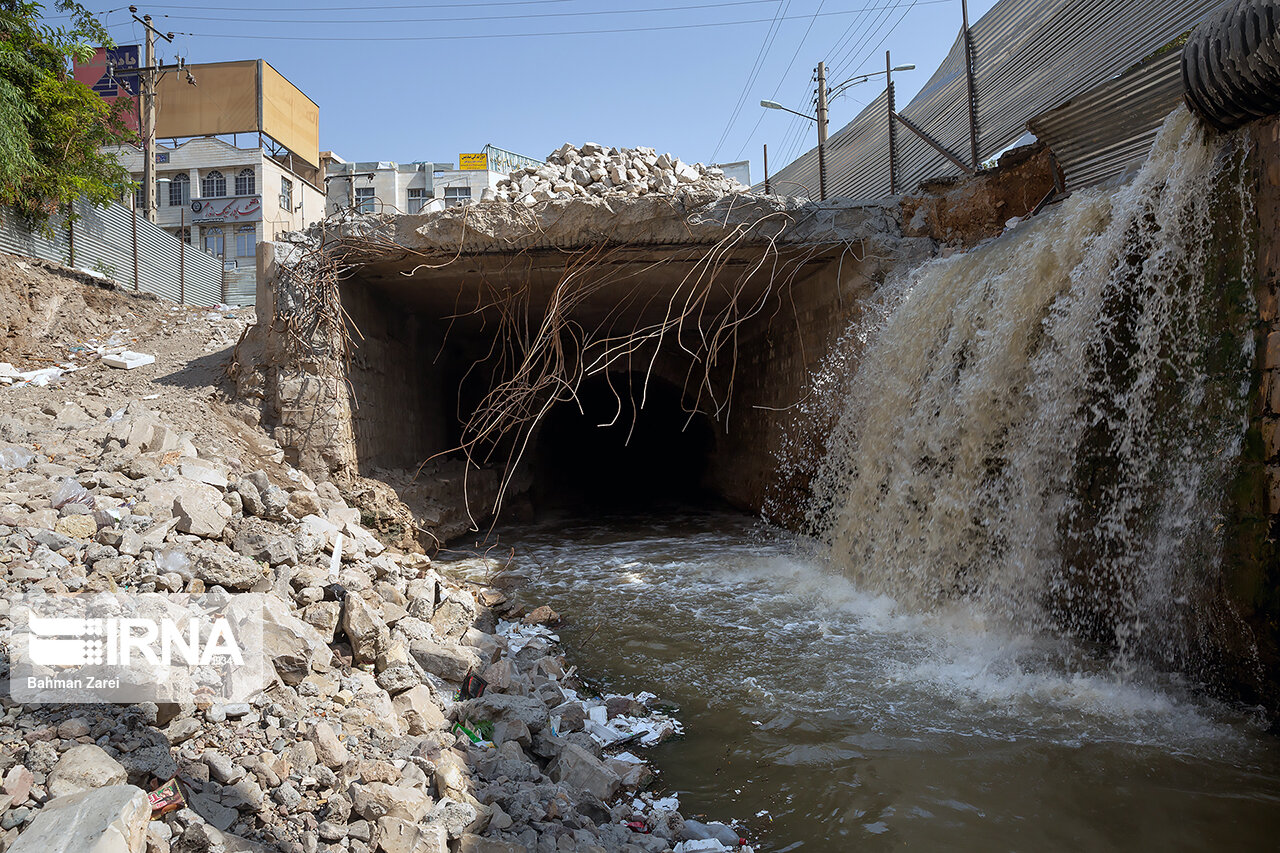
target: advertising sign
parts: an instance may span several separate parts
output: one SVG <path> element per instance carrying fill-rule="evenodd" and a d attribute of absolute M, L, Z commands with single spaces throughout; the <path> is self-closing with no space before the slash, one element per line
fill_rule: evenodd
<path fill-rule="evenodd" d="M 262 204 L 260 195 L 223 197 L 192 200 L 190 221 L 194 224 L 232 224 L 262 221 Z"/>
<path fill-rule="evenodd" d="M 480 153 L 461 153 L 459 156 L 459 170 L 487 170 L 487 154 L 483 152 Z"/>
<path fill-rule="evenodd" d="M 109 49 L 98 47 L 92 58 L 85 62 L 75 62 L 73 68 L 74 79 L 89 87 L 106 101 L 112 102 L 121 97 L 130 98 L 140 91 L 139 76 L 136 69 L 140 68 L 140 47 L 136 45 L 127 45 Z M 138 131 L 136 111 L 127 111 L 124 117 L 131 129 Z"/>

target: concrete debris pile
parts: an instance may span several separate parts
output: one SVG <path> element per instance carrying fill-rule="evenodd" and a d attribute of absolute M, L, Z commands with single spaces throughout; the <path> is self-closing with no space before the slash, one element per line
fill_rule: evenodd
<path fill-rule="evenodd" d="M 567 199 L 575 197 L 636 197 L 654 193 L 672 195 L 688 188 L 718 195 L 747 191 L 747 187 L 724 175 L 722 170 L 700 164 L 687 164 L 669 154 L 658 155 L 653 148 L 612 148 L 589 142 L 579 148 L 567 143 L 550 154 L 545 164 L 527 166 L 513 172 L 497 186 L 495 197 L 500 200 L 521 202 L 528 205 L 552 199 Z"/>
<path fill-rule="evenodd" d="M 683 851 L 739 849 L 737 833 L 727 826 L 684 821 L 675 804 L 639 791 L 653 782 L 653 770 L 633 752 L 679 733 L 679 722 L 655 709 L 653 695 L 590 697 L 581 692 L 551 630 L 560 617 L 545 606 L 530 610 L 491 580 L 448 574 L 424 555 L 394 552 L 374 537 L 336 488 L 279 463 L 270 472 L 228 462 L 194 434 L 135 402 L 121 408 L 87 397 L 0 421 L 0 680 L 9 677 L 14 602 L 23 594 L 112 591 L 213 593 L 249 596 L 263 608 L 263 645 L 271 660 L 271 686 L 247 702 L 24 706 L 0 696 L 0 852 L 93 851 L 120 853 L 189 853 L 278 850 L 293 853 L 514 853 L 518 851 Z M 154 820 L 145 794 L 176 778 L 186 804 Z M 478 673 L 489 683 L 478 697 L 463 699 L 461 682 Z M 27 389 L 35 405 L 50 389 Z"/>

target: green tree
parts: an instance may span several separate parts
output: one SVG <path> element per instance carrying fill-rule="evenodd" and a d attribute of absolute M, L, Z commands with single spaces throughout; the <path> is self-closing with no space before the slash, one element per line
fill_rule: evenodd
<path fill-rule="evenodd" d="M 69 68 L 71 59 L 86 60 L 93 55 L 95 44 L 111 46 L 109 34 L 92 15 L 74 0 L 57 0 L 56 8 L 71 17 L 69 26 L 53 27 L 41 23 L 43 4 L 21 0 L 0 0 L 0 205 L 10 207 L 34 225 L 45 225 L 50 215 L 82 196 L 99 205 L 118 198 L 131 182 L 129 174 L 103 146 L 128 141 L 134 136 L 122 119 L 127 104 L 120 101 L 112 108 L 89 88 L 73 80 Z"/>

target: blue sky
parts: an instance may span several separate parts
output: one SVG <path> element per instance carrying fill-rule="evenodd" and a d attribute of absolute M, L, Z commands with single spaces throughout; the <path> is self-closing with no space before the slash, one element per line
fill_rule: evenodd
<path fill-rule="evenodd" d="M 683 4 L 667 0 L 634 0 L 630 3 L 551 0 L 412 2 L 408 0 L 317 0 L 316 4 L 284 0 L 175 0 L 139 7 L 161 29 L 178 33 L 172 45 L 159 42 L 162 61 L 181 53 L 190 63 L 264 58 L 321 106 L 320 146 L 349 160 L 456 161 L 460 152 L 479 151 L 487 143 L 541 158 L 564 142 L 656 147 L 689 161 L 718 162 L 751 159 L 753 180 L 761 179 L 761 144 L 768 143 L 773 171 L 815 144 L 813 122 L 758 107 L 762 97 L 811 113 L 812 73 L 819 59 L 827 60 L 831 82 L 883 68 L 885 48 L 892 50 L 894 64 L 916 63 L 917 70 L 895 75 L 899 104 L 905 104 L 946 55 L 961 26 L 960 0 L 701 0 Z M 88 3 L 121 44 L 141 43 L 142 31 L 126 7 Z M 876 92 L 869 81 L 831 105 L 832 131 L 849 121 Z M 996 0 L 970 0 L 971 22 L 986 12 Z"/>

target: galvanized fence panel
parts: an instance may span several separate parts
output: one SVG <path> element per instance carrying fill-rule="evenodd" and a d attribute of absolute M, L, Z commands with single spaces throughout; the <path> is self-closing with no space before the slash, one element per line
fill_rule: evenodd
<path fill-rule="evenodd" d="M 54 235 L 51 239 L 43 233 L 31 231 L 15 214 L 0 206 L 0 250 L 14 254 L 30 257 L 36 257 L 65 264 L 68 260 L 68 247 L 65 228 L 54 222 Z"/>
<path fill-rule="evenodd" d="M 1091 186 L 1123 173 L 1127 167 L 1145 158 L 1164 119 L 1182 100 L 1181 50 L 1172 49 L 1132 69 L 1121 76 L 1033 119 L 1029 124 L 1031 131 L 1050 146 L 1063 171 L 1068 189 L 1075 190 Z"/>
<path fill-rule="evenodd" d="M 189 305 L 212 306 L 223 302 L 222 265 L 217 258 L 193 246 L 184 246 L 177 238 L 140 216 L 135 220 L 133 211 L 115 203 L 99 208 L 81 200 L 76 206 L 80 218 L 69 230 L 63 217 L 56 217 L 51 224 L 53 237 L 29 229 L 11 212 L 0 208 L 0 250 L 74 266 L 81 270 L 106 277 L 127 288 L 131 287 Z M 137 269 L 134 265 L 135 225 L 137 245 Z"/>
<path fill-rule="evenodd" d="M 1020 138 L 1030 119 L 1108 80 L 1184 35 L 1223 0 L 1002 0 L 971 27 L 979 160 L 992 156 Z M 874 198 L 889 195 L 888 155 L 876 147 L 887 147 L 887 112 L 883 94 L 852 121 L 829 137 L 827 148 L 828 196 Z M 961 33 L 943 62 L 912 101 L 898 111 L 966 163 L 970 154 L 964 38 Z M 898 191 L 913 189 L 922 179 L 960 174 L 960 169 L 900 125 L 896 130 Z M 817 152 L 813 148 L 770 178 L 817 188 Z"/>

